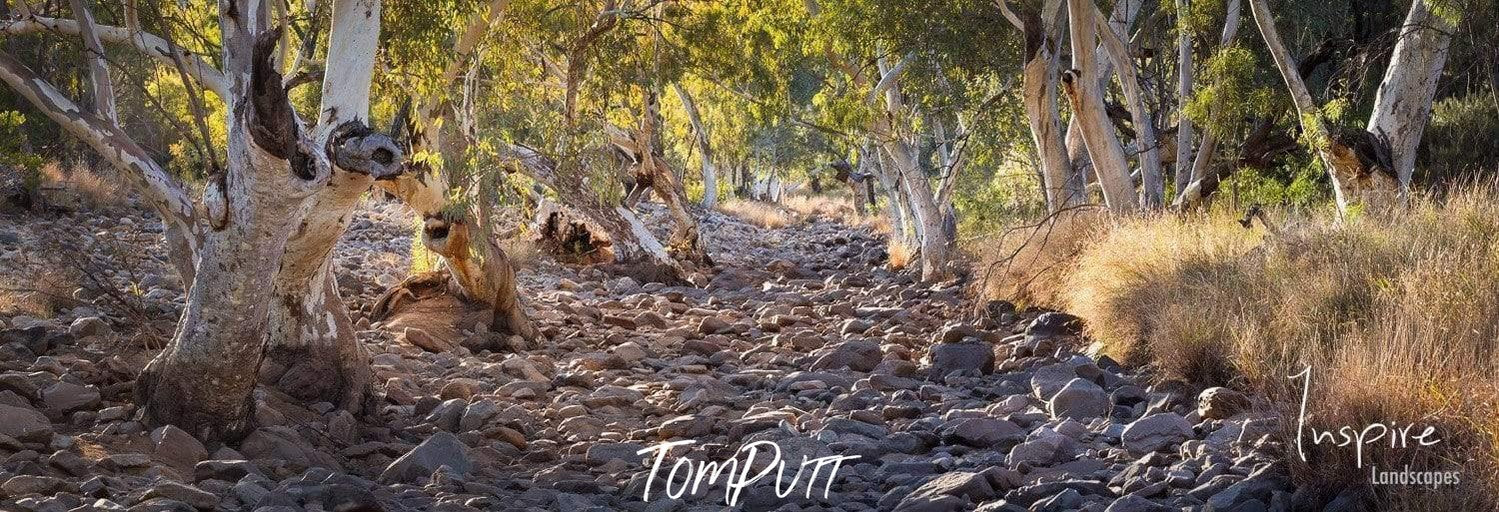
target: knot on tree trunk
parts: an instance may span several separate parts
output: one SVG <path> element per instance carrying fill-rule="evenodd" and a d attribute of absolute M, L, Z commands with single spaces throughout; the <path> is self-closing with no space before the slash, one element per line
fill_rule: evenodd
<path fill-rule="evenodd" d="M 404 152 L 394 138 L 384 134 L 376 132 L 360 121 L 347 121 L 336 128 L 329 140 L 326 150 L 329 157 L 336 167 L 344 171 L 368 175 L 377 180 L 387 180 L 396 178 L 404 172 Z"/>

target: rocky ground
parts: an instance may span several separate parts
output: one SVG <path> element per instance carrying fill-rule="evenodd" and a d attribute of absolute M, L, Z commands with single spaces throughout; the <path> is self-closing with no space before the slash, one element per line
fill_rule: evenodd
<path fill-rule="evenodd" d="M 325 404 L 292 404 L 275 390 L 258 391 L 258 430 L 234 446 L 204 446 L 173 426 L 149 430 L 134 419 L 131 380 L 156 347 L 143 324 L 167 333 L 181 302 L 181 287 L 155 251 L 159 233 L 135 214 L 0 215 L 0 268 L 12 288 L 33 281 L 46 266 L 73 265 L 52 288 L 51 313 L 19 314 L 15 303 L 0 326 L 0 510 L 565 510 L 722 510 L 729 499 L 745 510 L 1057 511 L 1286 510 L 1294 499 L 1272 433 L 1279 425 L 1248 413 L 1249 399 L 1223 389 L 1196 394 L 1175 383 L 1153 384 L 1108 360 L 1078 354 L 1077 326 L 1066 315 L 1021 311 L 1000 302 L 975 309 L 958 281 L 928 286 L 884 267 L 883 240 L 864 230 L 820 218 L 768 230 L 713 212 L 703 226 L 719 269 L 706 289 L 664 287 L 536 260 L 521 275 L 524 297 L 550 342 L 520 353 L 427 352 L 361 318 L 361 338 L 372 351 L 382 406 L 368 417 L 355 417 Z M 340 284 L 353 308 L 364 308 L 409 269 L 410 217 L 400 206 L 368 204 L 339 248 Z M 771 443 L 781 451 L 783 486 L 777 490 L 773 473 L 749 483 L 771 456 Z M 729 464 L 737 456 L 735 477 L 714 479 L 703 463 Z M 695 493 L 680 483 L 662 487 L 680 460 L 679 483 L 690 475 L 702 485 Z M 802 458 L 845 456 L 814 475 Z M 650 450 L 664 442 L 694 440 L 659 454 Z M 754 464 L 741 448 L 758 446 Z"/>

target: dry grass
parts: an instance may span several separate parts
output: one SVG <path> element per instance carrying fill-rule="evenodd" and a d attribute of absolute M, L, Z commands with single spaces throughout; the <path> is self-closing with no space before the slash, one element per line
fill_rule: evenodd
<path fill-rule="evenodd" d="M 783 207 L 804 216 L 810 217 L 821 216 L 834 219 L 845 220 L 858 218 L 855 209 L 850 199 L 844 196 L 816 195 L 788 195 L 782 202 Z"/>
<path fill-rule="evenodd" d="M 1053 264 L 1067 268 L 1065 279 L 1031 280 L 1018 289 L 1013 279 L 985 288 L 988 297 L 1004 298 L 1007 291 L 1049 300 L 1085 318 L 1101 350 L 1127 362 L 1155 367 L 1156 376 L 1207 385 L 1228 385 L 1258 392 L 1282 408 L 1288 443 L 1292 444 L 1302 385 L 1287 378 L 1309 367 L 1313 373 L 1306 426 L 1323 429 L 1376 424 L 1434 426 L 1442 444 L 1420 448 L 1391 448 L 1388 439 L 1365 448 L 1365 467 L 1356 468 L 1353 449 L 1306 443 L 1308 464 L 1288 445 L 1293 474 L 1304 484 L 1333 491 L 1367 485 L 1371 462 L 1383 469 L 1461 470 L 1462 485 L 1428 490 L 1416 487 L 1375 487 L 1369 494 L 1382 500 L 1381 509 L 1410 510 L 1499 509 L 1499 320 L 1499 199 L 1490 194 L 1469 193 L 1453 197 L 1444 204 L 1422 204 L 1393 218 L 1356 217 L 1347 221 L 1272 212 L 1273 221 L 1292 224 L 1279 235 L 1267 234 L 1261 225 L 1247 230 L 1228 212 L 1197 218 L 1163 217 L 1127 220 L 1098 235 L 1096 242 L 1077 246 L 1066 236 L 1058 249 L 1024 249 L 1042 259 L 1081 246 L 1076 259 L 1052 258 Z"/>
<path fill-rule="evenodd" d="M 57 163 L 49 163 L 41 168 L 42 187 L 49 202 L 69 208 L 103 209 L 123 205 L 126 198 L 126 189 L 120 187 L 118 183 L 110 182 L 84 166 L 76 166 L 66 171 Z"/>
<path fill-rule="evenodd" d="M 782 228 L 796 223 L 800 220 L 792 213 L 773 204 L 763 202 L 735 199 L 720 202 L 717 208 L 721 212 L 734 216 L 760 227 L 770 229 Z"/>
<path fill-rule="evenodd" d="M 993 237 L 965 244 L 964 249 L 975 256 L 980 265 L 976 268 L 983 296 L 1009 300 L 1023 306 L 1035 305 L 1060 308 L 1063 299 L 1058 293 L 1064 289 L 1064 282 L 1073 265 L 1089 242 L 1107 227 L 1107 218 L 1100 210 L 1080 209 L 1063 212 L 1033 224 L 1010 229 Z"/>
<path fill-rule="evenodd" d="M 37 318 L 53 318 L 62 308 L 73 307 L 79 303 L 72 298 L 72 291 L 77 287 L 78 279 L 75 272 L 69 272 L 65 269 L 53 267 L 32 269 L 24 274 L 13 273 L 8 269 L 4 272 L 0 272 L 0 315 L 25 315 Z"/>
<path fill-rule="evenodd" d="M 918 255 L 918 248 L 908 245 L 892 239 L 888 241 L 887 246 L 888 261 L 887 259 L 888 268 L 898 271 L 904 269 L 915 261 Z"/>

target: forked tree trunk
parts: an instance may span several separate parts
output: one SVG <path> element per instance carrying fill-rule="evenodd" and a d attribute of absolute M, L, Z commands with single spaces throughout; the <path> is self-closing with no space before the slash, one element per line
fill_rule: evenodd
<path fill-rule="evenodd" d="M 660 117 L 658 93 L 652 89 L 645 92 L 639 128 L 632 133 L 627 134 L 619 133 L 612 137 L 616 146 L 632 152 L 639 167 L 649 174 L 653 190 L 667 206 L 673 220 L 673 229 L 669 252 L 678 260 L 700 267 L 710 267 L 712 263 L 703 245 L 696 217 L 690 212 L 685 190 L 681 180 L 667 163 L 660 149 L 659 136 Z"/>
<path fill-rule="evenodd" d="M 1304 132 L 1313 140 L 1314 148 L 1328 170 L 1339 209 L 1345 212 L 1355 204 L 1379 207 L 1393 205 L 1398 195 L 1398 183 L 1388 165 L 1388 149 L 1369 133 L 1360 130 L 1355 134 L 1336 130 L 1326 121 L 1298 72 L 1294 61 L 1281 40 L 1265 0 L 1250 0 L 1250 6 L 1260 32 L 1291 95 Z"/>
<path fill-rule="evenodd" d="M 1062 80 L 1072 104 L 1085 145 L 1108 207 L 1116 213 L 1135 211 L 1137 203 L 1126 157 L 1105 108 L 1096 59 L 1094 54 L 1096 41 L 1096 26 L 1093 20 L 1095 9 L 1090 0 L 1068 0 L 1073 56 L 1073 69 L 1063 74 Z"/>
<path fill-rule="evenodd" d="M 882 58 L 877 61 L 881 77 L 873 92 L 883 92 L 885 115 L 875 117 L 875 132 L 886 138 L 882 144 L 892 163 L 908 196 L 908 202 L 921 250 L 922 280 L 934 281 L 946 278 L 948 271 L 948 245 L 942 226 L 942 210 L 938 207 L 930 181 L 922 170 L 916 148 L 899 136 L 891 121 L 907 115 L 899 84 L 899 75 L 912 59 L 908 57 L 892 67 Z"/>
<path fill-rule="evenodd" d="M 332 251 L 353 217 L 352 213 L 375 179 L 368 173 L 343 168 L 345 162 L 336 161 L 332 185 L 314 194 L 308 214 L 301 221 L 287 245 L 281 269 L 275 280 L 276 296 L 272 303 L 266 353 L 261 379 L 306 402 L 325 401 L 357 414 L 373 404 L 370 389 L 373 377 L 366 349 L 355 337 L 347 306 L 342 298 L 333 273 Z M 352 167 L 398 165 L 402 152 L 390 139 L 371 137 L 368 128 L 369 94 L 379 36 L 380 0 L 336 0 L 334 4 L 318 123 L 311 140 L 316 147 L 338 146 L 365 156 L 346 163 Z M 366 146 L 346 147 L 354 139 L 370 143 Z M 363 161 L 379 153 L 380 162 Z"/>
<path fill-rule="evenodd" d="M 342 124 L 330 144 L 320 145 L 304 134 L 272 62 L 280 32 L 265 29 L 265 5 L 253 0 L 233 0 L 221 3 L 220 24 L 225 73 L 195 62 L 196 75 L 226 94 L 226 126 L 230 127 L 227 168 L 209 179 L 198 207 L 188 200 L 184 188 L 134 144 L 119 126 L 77 108 L 52 86 L 8 56 L 0 52 L 0 77 L 41 111 L 92 147 L 124 173 L 165 220 L 171 253 L 191 252 L 200 268 L 187 265 L 189 283 L 185 308 L 172 340 L 136 380 L 136 396 L 147 425 L 175 424 L 205 440 L 234 440 L 252 427 L 254 389 L 278 288 L 267 285 L 279 282 L 290 239 L 306 214 L 324 205 L 313 197 L 344 185 L 342 174 L 353 173 L 379 178 L 401 170 L 389 138 L 368 132 L 357 120 Z M 156 57 L 184 55 L 167 45 L 145 50 Z M 139 48 L 161 38 L 142 34 L 132 38 Z M 310 296 L 329 290 L 311 289 Z"/>
<path fill-rule="evenodd" d="M 889 158 L 878 148 L 869 143 L 863 150 L 861 161 L 867 159 L 869 168 L 879 181 L 886 198 L 886 207 L 893 241 L 914 251 L 917 244 L 913 230 L 908 225 L 907 200 L 898 176 L 888 162 Z"/>
<path fill-rule="evenodd" d="M 1148 208 L 1158 208 L 1164 203 L 1164 182 L 1161 158 L 1153 119 L 1140 88 L 1140 82 L 1126 43 L 1101 16 L 1094 5 L 1094 18 L 1102 45 L 1107 51 L 1114 66 L 1132 118 L 1136 134 L 1135 141 L 1138 148 L 1138 157 L 1142 179 L 1139 193 L 1141 204 Z"/>
<path fill-rule="evenodd" d="M 1451 21 L 1433 12 L 1427 0 L 1415 0 L 1400 30 L 1400 35 L 1389 64 L 1376 96 L 1375 107 L 1366 130 L 1389 145 L 1392 163 L 1402 195 L 1409 189 L 1419 145 L 1432 108 L 1432 103 L 1446 60 L 1454 26 Z"/>
<path fill-rule="evenodd" d="M 1033 142 L 1037 150 L 1046 200 L 1051 212 L 1084 203 L 1086 199 L 1082 183 L 1068 156 L 1057 106 L 1057 94 L 1060 54 L 1058 43 L 1061 35 L 1058 20 L 1062 0 L 1046 0 L 1040 14 L 1026 13 L 1018 18 L 1026 40 L 1025 51 L 1026 58 L 1022 73 L 1022 96 Z M 999 5 L 1003 8 L 1008 8 L 1002 0 Z"/>
<path fill-rule="evenodd" d="M 685 109 L 693 129 L 701 160 L 701 174 L 704 190 L 701 206 L 710 209 L 716 207 L 718 190 L 716 166 L 711 145 L 710 134 L 702 120 L 695 102 L 680 83 L 674 83 L 672 87 Z"/>
<path fill-rule="evenodd" d="M 216 229 L 205 230 L 197 254 L 204 267 L 189 290 L 183 314 L 171 343 L 143 370 L 136 382 L 136 395 L 147 425 L 173 424 L 203 439 L 236 439 L 252 428 L 253 390 L 262 353 L 273 292 L 267 284 L 277 273 L 286 243 L 309 197 L 327 186 L 332 172 L 326 156 L 308 154 L 309 143 L 298 129 L 295 116 L 270 62 L 279 33 L 266 32 L 255 46 L 255 65 L 247 80 L 254 87 L 237 103 L 245 109 L 230 128 L 227 172 L 205 192 L 206 209 Z M 223 27 L 226 42 L 249 37 L 258 25 L 254 18 L 225 16 L 233 25 Z"/>

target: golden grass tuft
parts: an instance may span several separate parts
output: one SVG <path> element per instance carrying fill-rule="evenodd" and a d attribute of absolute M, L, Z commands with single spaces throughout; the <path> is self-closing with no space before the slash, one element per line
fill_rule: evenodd
<path fill-rule="evenodd" d="M 115 183 L 105 179 L 85 166 L 79 165 L 66 170 L 57 163 L 49 163 L 40 169 L 43 187 L 49 200 L 70 208 L 104 209 L 123 205 L 125 200 L 125 191 Z"/>
<path fill-rule="evenodd" d="M 915 261 L 918 253 L 918 248 L 900 242 L 892 239 L 887 242 L 887 251 L 888 257 L 887 264 L 890 269 L 899 271 L 904 269 Z"/>
<path fill-rule="evenodd" d="M 797 223 L 798 219 L 794 214 L 773 204 L 763 202 L 737 199 L 720 202 L 717 208 L 721 212 L 734 216 L 760 227 L 770 229 L 782 228 Z"/>
<path fill-rule="evenodd" d="M 1063 290 L 1066 277 L 1089 241 L 1107 227 L 1108 220 L 1105 212 L 1089 209 L 1062 212 L 1031 225 L 1022 226 L 1002 232 L 991 238 L 965 244 L 966 251 L 974 254 L 979 266 L 975 268 L 982 294 L 986 297 L 1007 299 L 1022 306 L 1062 307 L 1062 298 L 1058 293 Z"/>
<path fill-rule="evenodd" d="M 782 206 L 803 216 L 810 217 L 820 216 L 838 220 L 849 220 L 857 217 L 855 209 L 849 197 L 843 196 L 817 195 L 789 195 L 782 200 Z"/>
<path fill-rule="evenodd" d="M 1012 293 L 1057 305 L 1087 320 L 1089 332 L 1103 352 L 1131 364 L 1152 366 L 1158 379 L 1180 379 L 1200 385 L 1228 385 L 1258 392 L 1282 408 L 1292 472 L 1305 485 L 1334 490 L 1367 485 L 1371 463 L 1383 469 L 1461 470 L 1462 485 L 1434 489 L 1377 487 L 1382 509 L 1422 510 L 1499 509 L 1499 316 L 1499 196 L 1468 191 L 1439 204 L 1428 202 L 1391 216 L 1356 215 L 1342 222 L 1330 216 L 1271 211 L 1269 217 L 1283 228 L 1273 235 L 1260 224 L 1246 230 L 1229 211 L 1194 217 L 1168 216 L 1130 219 L 1098 231 L 1092 241 L 1074 245 L 1074 238 L 1061 237 L 1058 248 L 1023 248 L 1020 253 L 1037 253 L 1035 260 L 1066 268 L 1064 279 L 1026 279 L 1027 273 L 1005 273 L 983 290 L 988 298 L 1010 298 Z M 1394 449 L 1387 443 L 1365 447 L 1365 467 L 1356 468 L 1353 449 L 1305 443 L 1311 463 L 1303 463 L 1294 448 L 1294 430 L 1301 397 L 1301 382 L 1287 378 L 1310 366 L 1313 374 L 1306 425 L 1324 430 L 1378 423 L 1436 427 L 1441 445 Z"/>

